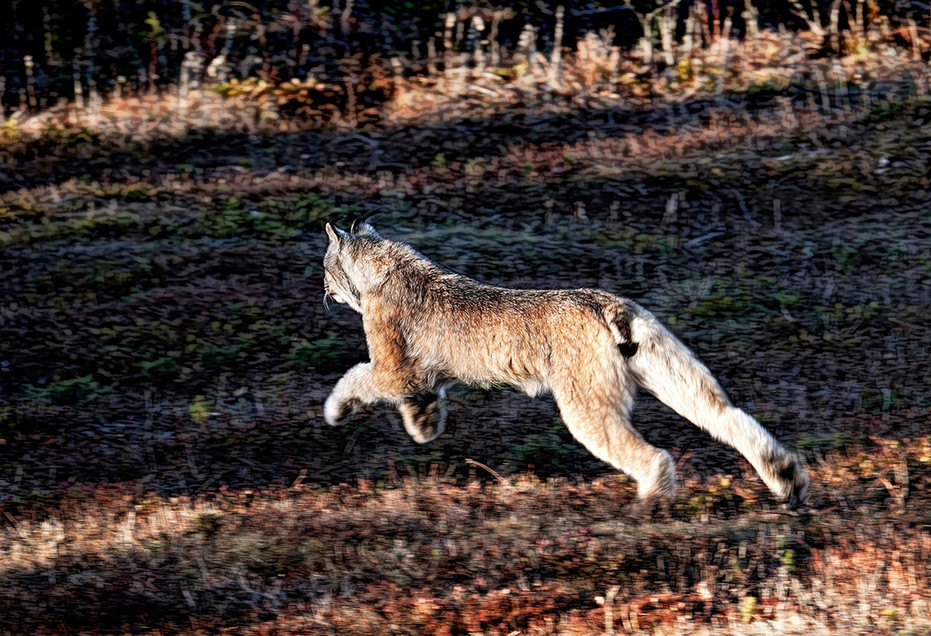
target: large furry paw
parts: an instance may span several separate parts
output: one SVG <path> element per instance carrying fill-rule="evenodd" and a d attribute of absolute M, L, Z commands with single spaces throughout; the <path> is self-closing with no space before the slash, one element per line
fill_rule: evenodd
<path fill-rule="evenodd" d="M 807 472 L 796 455 L 787 452 L 783 457 L 776 459 L 772 462 L 774 477 L 768 484 L 777 498 L 781 502 L 790 510 L 795 510 L 806 503 L 808 496 L 808 489 L 810 482 Z"/>
<path fill-rule="evenodd" d="M 810 484 L 810 479 L 806 471 L 796 456 L 792 455 L 790 464 L 791 468 L 786 471 L 791 480 L 791 485 L 787 496 L 785 500 L 786 507 L 790 510 L 796 510 L 807 502 L 808 498 L 808 488 Z"/>
<path fill-rule="evenodd" d="M 438 393 L 424 393 L 406 397 L 398 407 L 406 430 L 416 442 L 422 444 L 431 441 L 440 435 L 445 430 L 445 390 L 441 389 Z"/>
<path fill-rule="evenodd" d="M 670 454 L 666 451 L 661 449 L 655 449 L 655 456 L 649 466 L 648 472 L 638 477 L 638 498 L 645 500 L 657 497 L 670 497 L 674 495 L 675 489 L 675 465 Z"/>
<path fill-rule="evenodd" d="M 327 424 L 331 426 L 338 426 L 344 418 L 355 410 L 362 402 L 354 398 L 342 401 L 332 393 L 325 402 L 324 407 L 324 418 Z"/>

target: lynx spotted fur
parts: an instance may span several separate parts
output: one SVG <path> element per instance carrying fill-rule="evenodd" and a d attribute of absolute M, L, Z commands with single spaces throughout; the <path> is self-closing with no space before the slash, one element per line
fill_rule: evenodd
<path fill-rule="evenodd" d="M 793 509 L 805 502 L 809 478 L 795 455 L 788 453 L 763 427 L 743 411 L 734 407 L 707 368 L 647 310 L 630 300 L 592 289 L 550 291 L 509 289 L 483 284 L 445 269 L 404 244 L 382 238 L 370 225 L 364 223 L 348 232 L 326 225 L 330 243 L 324 259 L 326 296 L 361 313 L 371 361 L 355 365 L 339 381 L 323 406 L 325 419 L 332 426 L 360 405 L 382 402 L 397 406 L 406 429 L 416 442 L 426 443 L 443 432 L 445 385 L 457 381 L 485 386 L 503 384 L 514 386 L 533 396 L 550 391 L 570 432 L 596 456 L 637 480 L 639 497 L 672 494 L 676 480 L 670 453 L 649 445 L 628 421 L 637 387 L 643 387 L 681 415 L 746 457 L 775 496 Z"/>

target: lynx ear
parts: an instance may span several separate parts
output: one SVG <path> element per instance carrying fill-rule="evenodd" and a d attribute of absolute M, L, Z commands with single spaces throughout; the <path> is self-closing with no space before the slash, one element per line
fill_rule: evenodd
<path fill-rule="evenodd" d="M 354 224 L 354 233 L 361 236 L 371 236 L 378 239 L 383 239 L 378 233 L 367 221 L 362 221 L 357 224 Z"/>
<path fill-rule="evenodd" d="M 333 226 L 328 222 L 325 227 L 326 231 L 331 243 L 338 245 L 341 241 L 342 238 L 349 236 L 347 233 L 337 227 Z"/>

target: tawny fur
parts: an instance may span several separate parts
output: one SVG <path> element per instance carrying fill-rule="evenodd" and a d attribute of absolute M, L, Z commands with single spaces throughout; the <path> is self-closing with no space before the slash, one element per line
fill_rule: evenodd
<path fill-rule="evenodd" d="M 323 407 L 326 421 L 333 426 L 360 405 L 384 402 L 397 406 L 406 429 L 416 442 L 427 443 L 443 431 L 445 386 L 455 381 L 484 386 L 503 384 L 514 386 L 532 396 L 552 392 L 568 430 L 594 454 L 637 480 L 639 497 L 672 494 L 676 480 L 671 455 L 648 444 L 628 421 L 637 387 L 644 387 L 671 408 L 747 458 L 776 497 L 794 509 L 805 501 L 809 478 L 799 462 L 748 414 L 734 407 L 707 368 L 650 313 L 632 301 L 593 289 L 550 291 L 509 289 L 482 284 L 437 265 L 406 245 L 382 238 L 365 222 L 348 233 L 326 225 L 330 242 L 324 261 L 326 295 L 361 312 L 371 361 L 353 366 L 337 384 Z"/>

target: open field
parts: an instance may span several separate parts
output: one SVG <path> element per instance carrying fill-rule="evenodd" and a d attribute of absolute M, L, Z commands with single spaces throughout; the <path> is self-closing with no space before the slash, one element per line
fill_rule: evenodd
<path fill-rule="evenodd" d="M 931 455 L 928 312 L 931 307 L 931 102 L 918 98 L 880 100 L 831 111 L 776 97 L 748 106 L 714 98 L 647 110 L 563 107 L 404 120 L 364 129 L 271 132 L 194 128 L 181 135 L 100 133 L 84 128 L 49 129 L 31 138 L 9 133 L 0 152 L 0 631 L 19 632 L 464 633 L 594 633 L 620 631 L 783 633 L 928 633 L 931 628 Z M 634 487 L 571 440 L 550 400 L 532 400 L 507 390 L 454 389 L 447 433 L 427 446 L 413 444 L 393 412 L 373 408 L 334 430 L 322 424 L 321 402 L 341 373 L 366 356 L 360 320 L 344 306 L 323 309 L 323 224 L 372 215 L 375 227 L 464 274 L 502 285 L 550 288 L 589 285 L 634 298 L 665 320 L 717 375 L 733 399 L 802 455 L 813 477 L 810 507 L 797 515 L 780 512 L 747 464 L 648 396 L 640 398 L 633 420 L 651 442 L 672 450 L 681 474 L 677 497 L 648 511 L 631 507 Z"/>

